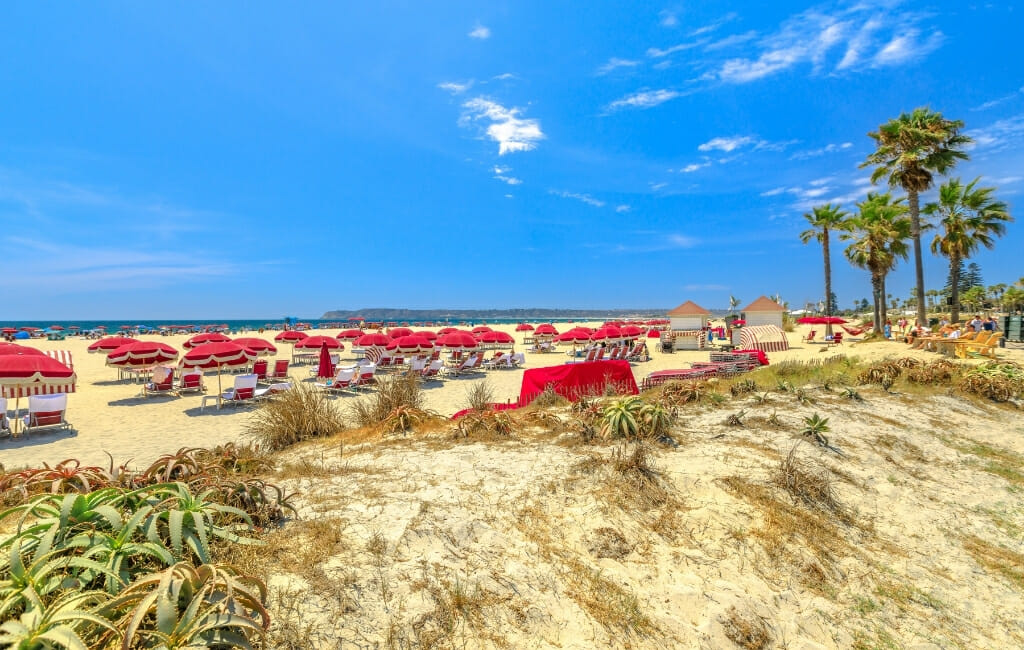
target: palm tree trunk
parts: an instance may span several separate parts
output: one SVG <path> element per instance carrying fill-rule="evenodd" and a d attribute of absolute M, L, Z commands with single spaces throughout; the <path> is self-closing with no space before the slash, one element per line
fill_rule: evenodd
<path fill-rule="evenodd" d="M 917 190 L 908 190 L 908 204 L 914 249 L 915 277 L 916 281 L 917 315 L 918 320 L 922 326 L 928 326 L 927 311 L 925 304 L 925 294 L 921 237 L 921 229 L 919 207 L 919 196 Z"/>
<path fill-rule="evenodd" d="M 880 275 L 880 287 L 881 291 L 880 302 L 880 324 L 884 327 L 887 320 L 887 309 L 886 278 L 884 273 Z"/>
<path fill-rule="evenodd" d="M 873 273 L 871 279 L 873 295 L 873 319 L 874 333 L 879 335 L 882 331 L 881 316 L 881 310 L 880 305 L 884 294 L 881 285 L 880 279 L 877 275 Z"/>
<path fill-rule="evenodd" d="M 950 319 L 951 323 L 955 323 L 959 322 L 959 293 L 960 271 L 960 264 L 961 260 L 960 256 L 954 253 L 950 255 L 951 294 L 951 314 Z"/>
<path fill-rule="evenodd" d="M 832 295 L 831 280 L 830 255 L 830 240 L 829 231 L 826 226 L 823 230 L 823 238 L 822 242 L 824 258 L 825 288 L 825 293 L 826 303 L 825 314 L 827 318 L 832 316 L 831 309 L 831 299 Z M 832 336 L 832 328 L 831 323 L 826 323 L 825 330 L 825 336 Z"/>

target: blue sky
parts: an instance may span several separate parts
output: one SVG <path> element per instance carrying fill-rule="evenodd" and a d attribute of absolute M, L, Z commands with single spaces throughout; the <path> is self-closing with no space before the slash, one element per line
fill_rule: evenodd
<path fill-rule="evenodd" d="M 798 244 L 803 211 L 830 199 L 850 208 L 866 192 L 868 171 L 857 168 L 873 145 L 866 133 L 903 110 L 926 104 L 964 122 L 976 142 L 958 176 L 984 176 L 1014 208 L 1024 183 L 1024 59 L 1017 54 L 1024 18 L 1012 4 L 866 2 L 833 4 L 460 2 L 302 3 L 301 10 L 278 3 L 6 3 L 0 11 L 0 226 L 4 265 L 0 278 L 3 318 L 246 318 L 294 314 L 314 317 L 328 309 L 372 307 L 671 307 L 689 298 L 712 308 L 777 292 L 794 305 L 821 297 L 821 248 Z M 987 283 L 1023 276 L 1024 226 L 1014 223 L 995 251 L 978 255 Z M 838 259 L 834 283 L 842 306 L 869 295 L 868 276 Z M 889 291 L 908 296 L 913 273 L 906 263 L 891 275 Z M 945 262 L 929 255 L 925 262 L 929 288 L 942 286 Z"/>

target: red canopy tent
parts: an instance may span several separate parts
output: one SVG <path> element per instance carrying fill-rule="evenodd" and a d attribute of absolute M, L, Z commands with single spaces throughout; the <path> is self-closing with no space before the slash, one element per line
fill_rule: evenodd
<path fill-rule="evenodd" d="M 600 361 L 598 362 L 567 364 L 527 370 L 523 375 L 519 404 L 524 407 L 549 386 L 557 393 L 572 401 L 576 401 L 583 397 L 604 394 L 606 385 L 613 384 L 619 394 L 639 394 L 638 388 L 629 363 L 625 361 Z"/>

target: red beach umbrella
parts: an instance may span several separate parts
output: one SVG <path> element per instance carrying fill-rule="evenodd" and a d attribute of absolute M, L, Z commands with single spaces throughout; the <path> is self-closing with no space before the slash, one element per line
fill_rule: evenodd
<path fill-rule="evenodd" d="M 545 336 L 554 336 L 558 335 L 558 331 L 553 325 L 549 323 L 545 323 L 537 326 L 534 330 L 534 335 Z"/>
<path fill-rule="evenodd" d="M 379 346 L 386 346 L 392 341 L 387 335 L 378 332 L 366 334 L 355 340 L 354 345 L 361 348 L 365 348 Z"/>
<path fill-rule="evenodd" d="M 396 351 L 405 354 L 418 354 L 432 351 L 434 347 L 432 343 L 424 338 L 413 335 L 399 337 L 392 340 L 386 347 L 386 349 Z"/>
<path fill-rule="evenodd" d="M 438 335 L 443 336 L 447 334 L 460 331 L 456 328 L 452 327 L 445 327 L 438 330 Z"/>
<path fill-rule="evenodd" d="M 98 352 L 109 352 L 127 344 L 139 342 L 138 340 L 130 337 L 113 336 L 97 340 L 88 346 L 87 351 L 91 353 Z"/>
<path fill-rule="evenodd" d="M 146 367 L 174 361 L 178 356 L 178 352 L 168 344 L 152 341 L 136 341 L 121 346 L 108 353 L 105 365 L 120 367 Z"/>
<path fill-rule="evenodd" d="M 413 331 L 411 329 L 404 327 L 397 327 L 389 330 L 388 335 L 391 339 L 396 339 L 403 336 L 408 336 L 413 335 Z"/>
<path fill-rule="evenodd" d="M 295 330 L 285 330 L 275 336 L 274 340 L 278 342 L 287 342 L 294 343 L 306 339 L 309 335 L 303 332 Z"/>
<path fill-rule="evenodd" d="M 622 326 L 621 331 L 623 336 L 629 338 L 635 338 L 640 336 L 643 334 L 643 330 L 639 327 L 635 325 L 627 325 L 623 327 Z"/>
<path fill-rule="evenodd" d="M 339 333 L 336 337 L 337 339 L 346 340 L 354 340 L 359 338 L 365 334 L 364 330 L 358 329 L 346 329 Z"/>
<path fill-rule="evenodd" d="M 476 340 L 471 334 L 462 332 L 452 332 L 442 336 L 437 339 L 436 344 L 449 349 L 470 349 L 475 348 L 479 345 Z"/>
<path fill-rule="evenodd" d="M 591 340 L 618 339 L 623 338 L 622 330 L 620 328 L 613 326 L 606 326 L 608 327 L 603 327 L 595 331 L 591 336 Z"/>
<path fill-rule="evenodd" d="M 0 328 L 0 333 L 9 334 L 13 334 L 19 331 L 15 328 L 11 327 L 5 327 L 1 329 Z"/>
<path fill-rule="evenodd" d="M 277 347 L 264 339 L 255 337 L 241 337 L 235 338 L 232 342 L 242 346 L 259 356 L 267 356 L 277 354 Z"/>
<path fill-rule="evenodd" d="M 301 341 L 297 342 L 294 346 L 295 349 L 319 349 L 325 344 L 329 350 L 345 350 L 344 345 L 334 337 L 319 335 L 315 336 L 311 336 Z"/>
<path fill-rule="evenodd" d="M 480 334 L 493 331 L 490 327 L 485 325 L 477 326 L 472 328 L 471 332 L 475 334 Z"/>
<path fill-rule="evenodd" d="M 553 339 L 557 342 L 566 343 L 579 343 L 591 340 L 591 333 L 586 331 L 573 328 L 557 336 Z"/>
<path fill-rule="evenodd" d="M 319 361 L 317 373 L 317 379 L 328 380 L 334 378 L 334 366 L 331 360 L 330 353 L 326 342 L 322 342 L 320 348 Z"/>
<path fill-rule="evenodd" d="M 602 324 L 602 328 L 612 327 L 619 328 L 624 327 L 625 323 L 621 321 L 608 321 Z"/>
<path fill-rule="evenodd" d="M 528 323 L 524 323 L 517 324 L 515 331 L 519 332 L 526 331 L 533 331 L 534 327 Z"/>
<path fill-rule="evenodd" d="M 232 341 L 225 342 L 213 342 L 198 345 L 191 349 L 182 357 L 181 366 L 188 368 L 199 368 L 208 369 L 246 365 L 257 357 L 256 353 L 240 344 Z"/>
<path fill-rule="evenodd" d="M 65 328 L 59 325 L 51 325 L 48 329 L 52 331 L 63 331 Z"/>
<path fill-rule="evenodd" d="M 22 396 L 75 392 L 76 375 L 71 368 L 44 354 L 18 353 L 0 355 L 0 396 L 20 398 Z"/>
<path fill-rule="evenodd" d="M 659 330 L 655 329 L 651 329 L 647 334 L 647 338 L 659 338 L 661 337 L 661 333 Z"/>
<path fill-rule="evenodd" d="M 47 356 L 44 352 L 36 348 L 10 343 L 0 343 L 0 355 L 9 355 L 26 354 Z"/>
<path fill-rule="evenodd" d="M 200 345 L 212 343 L 224 343 L 229 342 L 232 340 L 225 335 L 219 332 L 211 332 L 209 333 L 199 334 L 188 339 L 183 345 L 186 349 L 191 349 Z"/>
<path fill-rule="evenodd" d="M 432 342 L 438 338 L 438 334 L 428 330 L 414 332 L 414 336 L 418 336 L 426 339 Z"/>
<path fill-rule="evenodd" d="M 499 331 L 489 331 L 481 334 L 479 340 L 481 343 L 498 344 L 507 344 L 514 343 L 514 339 L 510 334 Z"/>

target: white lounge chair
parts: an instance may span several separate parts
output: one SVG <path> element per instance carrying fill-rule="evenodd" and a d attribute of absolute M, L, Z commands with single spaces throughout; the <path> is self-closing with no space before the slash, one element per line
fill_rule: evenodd
<path fill-rule="evenodd" d="M 267 399 L 277 394 L 291 390 L 292 386 L 292 382 L 280 382 L 278 383 L 273 383 L 266 387 L 256 389 L 254 396 L 255 400 Z"/>
<path fill-rule="evenodd" d="M 368 364 L 359 367 L 356 375 L 350 385 L 353 388 L 358 389 L 371 384 L 375 383 L 375 373 L 377 369 L 377 364 Z"/>
<path fill-rule="evenodd" d="M 237 404 L 249 402 L 254 400 L 258 381 L 256 375 L 251 373 L 249 374 L 241 374 L 234 377 L 234 386 L 225 390 L 221 395 L 204 396 L 201 405 L 201 410 L 209 401 L 218 400 L 218 408 L 224 403 Z"/>
<path fill-rule="evenodd" d="M 354 365 L 350 367 L 339 368 L 332 379 L 325 383 L 316 383 L 315 385 L 322 389 L 330 391 L 339 391 L 348 388 L 355 377 L 357 369 Z"/>
<path fill-rule="evenodd" d="M 6 398 L 0 397 L 0 438 L 9 434 L 10 428 L 7 416 L 7 402 Z"/>
<path fill-rule="evenodd" d="M 67 395 L 62 393 L 51 395 L 33 395 L 29 397 L 28 414 L 24 418 L 25 432 L 41 429 L 56 427 L 66 429 L 72 426 L 65 420 L 65 415 L 67 403 Z"/>

